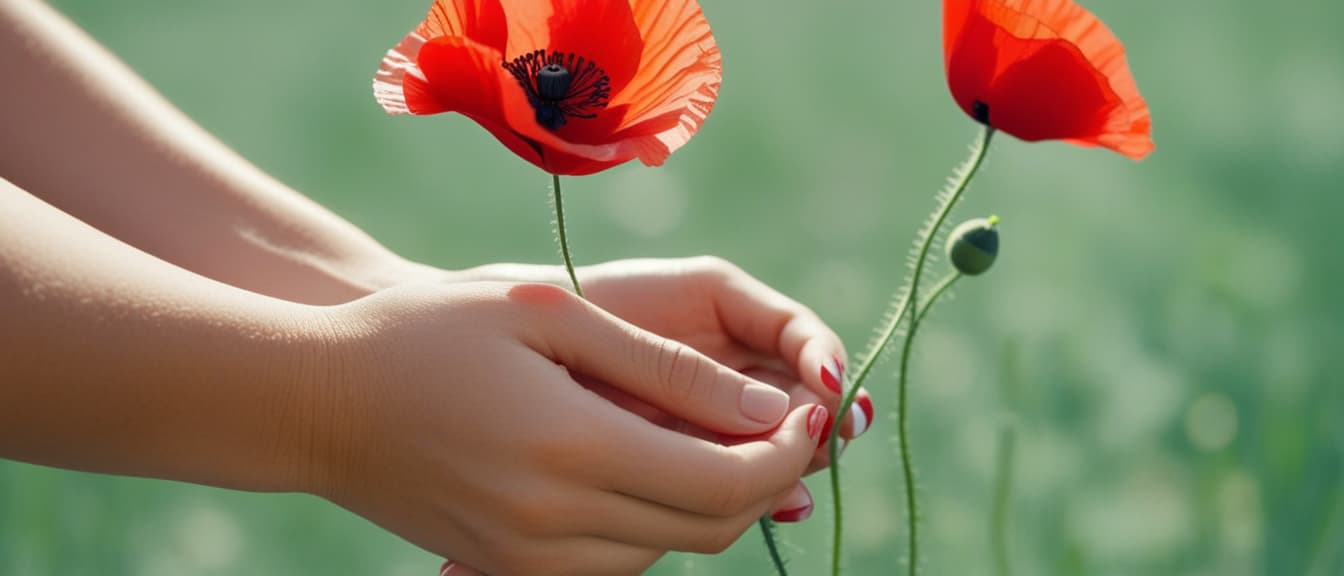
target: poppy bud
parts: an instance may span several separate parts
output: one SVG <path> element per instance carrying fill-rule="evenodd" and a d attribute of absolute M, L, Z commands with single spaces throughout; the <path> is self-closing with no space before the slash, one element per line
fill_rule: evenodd
<path fill-rule="evenodd" d="M 970 276 L 982 274 L 992 266 L 996 258 L 999 245 L 999 237 L 997 226 L 999 220 L 996 215 L 987 219 L 983 218 L 969 220 L 956 227 L 949 236 L 946 247 L 948 258 L 960 273 Z"/>

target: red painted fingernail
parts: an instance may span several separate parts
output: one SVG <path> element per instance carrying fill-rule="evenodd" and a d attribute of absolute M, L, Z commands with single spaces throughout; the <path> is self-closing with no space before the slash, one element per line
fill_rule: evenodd
<path fill-rule="evenodd" d="M 807 431 L 810 438 L 818 440 L 818 444 L 820 444 L 820 436 L 822 432 L 824 423 L 828 420 L 828 410 L 823 406 L 818 404 L 814 406 L 808 417 L 808 427 Z"/>
<path fill-rule="evenodd" d="M 820 438 L 817 445 L 821 446 L 825 445 L 826 441 L 830 436 L 831 431 L 834 426 L 834 416 L 827 411 L 825 423 L 821 432 Z"/>
<path fill-rule="evenodd" d="M 861 389 L 857 395 L 855 401 L 851 407 L 852 429 L 852 438 L 856 438 L 866 432 L 873 422 L 874 414 L 874 409 L 871 397 L 866 389 Z"/>
<path fill-rule="evenodd" d="M 441 568 L 440 572 L 440 576 L 447 576 L 456 568 L 456 564 L 450 560 L 444 563 Z"/>
<path fill-rule="evenodd" d="M 771 516 L 773 521 L 781 523 L 793 523 L 800 522 L 810 517 L 813 511 L 814 506 L 810 504 L 805 507 L 793 510 L 788 510 L 777 512 Z"/>
<path fill-rule="evenodd" d="M 798 487 L 790 495 L 785 504 L 787 508 L 771 514 L 771 519 L 777 522 L 786 523 L 793 523 L 802 521 L 810 517 L 814 509 L 814 505 L 812 497 L 805 485 L 799 483 Z"/>
<path fill-rule="evenodd" d="M 838 394 L 842 393 L 842 382 L 844 371 L 844 365 L 838 357 L 834 357 L 823 363 L 821 369 L 821 378 L 824 385 L 829 389 Z"/>

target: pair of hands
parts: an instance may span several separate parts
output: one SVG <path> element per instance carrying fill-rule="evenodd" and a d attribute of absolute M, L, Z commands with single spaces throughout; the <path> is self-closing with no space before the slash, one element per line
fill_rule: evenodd
<path fill-rule="evenodd" d="M 669 550 L 715 553 L 727 548 L 764 513 L 795 521 L 811 511 L 812 501 L 800 477 L 827 465 L 823 440 L 839 401 L 841 341 L 815 314 L 720 259 L 621 261 L 580 270 L 588 302 L 555 285 L 564 281 L 555 267 L 495 265 L 462 272 L 448 282 L 402 285 L 332 309 L 338 338 L 334 357 L 346 361 L 344 383 L 313 395 L 324 400 L 326 447 L 317 451 L 309 484 L 317 493 L 454 562 L 450 573 L 531 574 L 628 574 L 643 571 Z M 842 436 L 851 437 L 871 420 L 871 402 L 858 402 L 869 411 L 842 423 Z"/>
<path fill-rule="evenodd" d="M 639 572 L 669 549 L 715 552 L 727 547 L 762 513 L 801 518 L 811 502 L 798 477 L 826 464 L 814 435 L 818 404 L 834 411 L 844 351 L 839 339 L 811 312 L 719 259 L 615 262 L 579 272 L 592 302 L 524 282 L 566 283 L 559 268 L 492 266 L 454 274 L 406 264 L 361 231 L 252 166 L 189 120 L 92 39 L 42 1 L 0 1 L 0 64 L 17 90 L 0 110 L 0 162 L 0 234 L 12 233 L 0 253 L 9 355 L 8 374 L 43 387 L 7 387 L 6 455 L 62 467 L 176 479 L 249 490 L 304 490 L 322 495 L 435 552 L 495 574 Z M 783 394 L 750 394 L 759 412 L 744 413 L 743 392 L 765 382 Z M 65 362 L 74 349 L 82 362 Z"/>

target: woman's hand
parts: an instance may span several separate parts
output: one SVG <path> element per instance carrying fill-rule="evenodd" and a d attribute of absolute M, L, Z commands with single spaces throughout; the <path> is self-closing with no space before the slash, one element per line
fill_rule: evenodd
<path fill-rule="evenodd" d="M 789 409 L 790 399 L 774 387 L 754 381 L 683 344 L 637 328 L 553 285 L 469 283 L 406 285 L 331 310 L 342 370 L 317 373 L 310 391 L 314 431 L 307 488 L 432 551 L 493 574 L 631 574 L 645 569 L 669 549 L 713 553 L 728 547 L 765 512 L 791 496 L 818 443 L 826 415 L 819 405 Z M 660 427 L 597 396 L 578 380 L 616 390 L 698 427 L 752 439 L 726 446 Z"/>
<path fill-rule="evenodd" d="M 755 279 L 736 266 L 715 256 L 698 258 L 621 260 L 578 269 L 578 276 L 590 301 L 624 320 L 660 336 L 682 342 L 722 364 L 776 386 L 790 395 L 792 406 L 820 403 L 833 415 L 838 407 L 846 353 L 840 338 L 808 308 Z M 546 282 L 568 287 L 568 279 L 561 267 L 508 264 L 492 264 L 452 274 L 456 280 L 497 280 Z M 661 425 L 721 441 L 725 438 L 618 392 L 595 386 L 601 394 Z M 841 436 L 849 440 L 866 432 L 873 420 L 873 406 L 867 390 L 862 390 L 842 425 Z M 828 455 L 822 443 L 808 469 L 809 474 L 826 466 Z"/>

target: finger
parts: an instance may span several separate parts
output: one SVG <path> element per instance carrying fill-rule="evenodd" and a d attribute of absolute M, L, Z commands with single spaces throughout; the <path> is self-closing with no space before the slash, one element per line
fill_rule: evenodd
<path fill-rule="evenodd" d="M 753 368 L 743 371 L 749 376 L 760 381 L 773 385 L 789 394 L 791 409 L 803 405 L 825 402 L 794 375 L 773 369 L 763 368 Z M 867 390 L 861 388 L 857 394 L 848 414 L 840 427 L 840 437 L 849 440 L 859 437 L 871 427 L 873 420 L 873 405 L 871 397 Z M 825 467 L 829 462 L 828 438 L 835 422 L 829 416 L 822 434 L 823 439 L 807 471 L 810 474 Z M 734 443 L 739 439 L 719 437 L 721 442 Z"/>
<path fill-rule="evenodd" d="M 574 371 L 597 378 L 674 415 L 714 431 L 729 434 L 759 433 L 774 428 L 788 411 L 788 397 L 780 390 L 752 379 L 716 362 L 688 346 L 640 329 L 594 306 L 562 292 L 557 297 L 554 286 L 522 285 L 512 290 L 540 293 L 529 297 L 536 313 L 530 326 L 540 339 L 538 351 Z"/>
<path fill-rule="evenodd" d="M 632 574 L 641 574 L 666 553 L 661 550 L 634 546 L 601 538 L 584 536 L 525 543 L 505 551 L 504 557 L 497 559 L 490 569 L 481 571 L 486 574 L 544 574 L 548 576 L 626 576 Z"/>
<path fill-rule="evenodd" d="M 871 428 L 874 422 L 874 408 L 871 397 L 866 388 L 860 388 L 851 407 L 846 425 L 841 432 L 841 436 L 848 439 L 854 439 L 860 437 Z"/>
<path fill-rule="evenodd" d="M 801 481 L 796 483 L 787 495 L 774 504 L 771 510 L 770 516 L 773 521 L 783 523 L 795 523 L 803 521 L 810 517 L 814 509 L 814 500 L 806 485 Z"/>
<path fill-rule="evenodd" d="M 727 549 L 766 512 L 778 498 L 772 495 L 733 515 L 724 517 L 704 515 L 666 506 L 617 492 L 607 492 L 587 504 L 583 514 L 575 516 L 586 532 L 596 536 L 635 546 L 707 554 L 717 554 Z"/>
<path fill-rule="evenodd" d="M 840 395 L 847 355 L 842 341 L 813 311 L 736 268 L 730 268 L 729 272 L 721 274 L 713 287 L 712 296 L 724 329 L 731 335 L 755 350 L 779 357 L 811 387 L 820 394 L 834 402 Z"/>
<path fill-rule="evenodd" d="M 602 436 L 605 458 L 622 464 L 599 469 L 612 489 L 627 495 L 695 513 L 723 517 L 732 516 L 747 510 L 761 500 L 789 489 L 799 478 L 814 453 L 827 412 L 823 406 L 811 405 L 794 410 L 768 439 L 725 446 L 654 426 L 640 420 L 640 426 L 627 426 L 624 434 Z M 638 419 L 628 413 L 625 418 Z"/>
<path fill-rule="evenodd" d="M 485 576 L 489 574 L 543 574 L 558 576 L 625 575 L 642 573 L 664 555 L 665 550 L 631 545 L 599 537 L 585 536 L 572 536 L 549 540 L 518 541 L 502 546 L 498 553 L 484 554 L 480 550 L 472 551 L 481 557 L 473 561 L 479 568 L 465 562 L 446 560 L 439 570 L 440 576 Z"/>
<path fill-rule="evenodd" d="M 633 574 L 642 574 L 665 554 L 666 550 L 635 546 L 595 537 L 579 537 L 553 543 L 537 551 L 537 557 L 545 560 L 538 570 L 522 570 L 500 571 L 499 574 L 542 574 L 558 576 L 627 576 Z"/>

